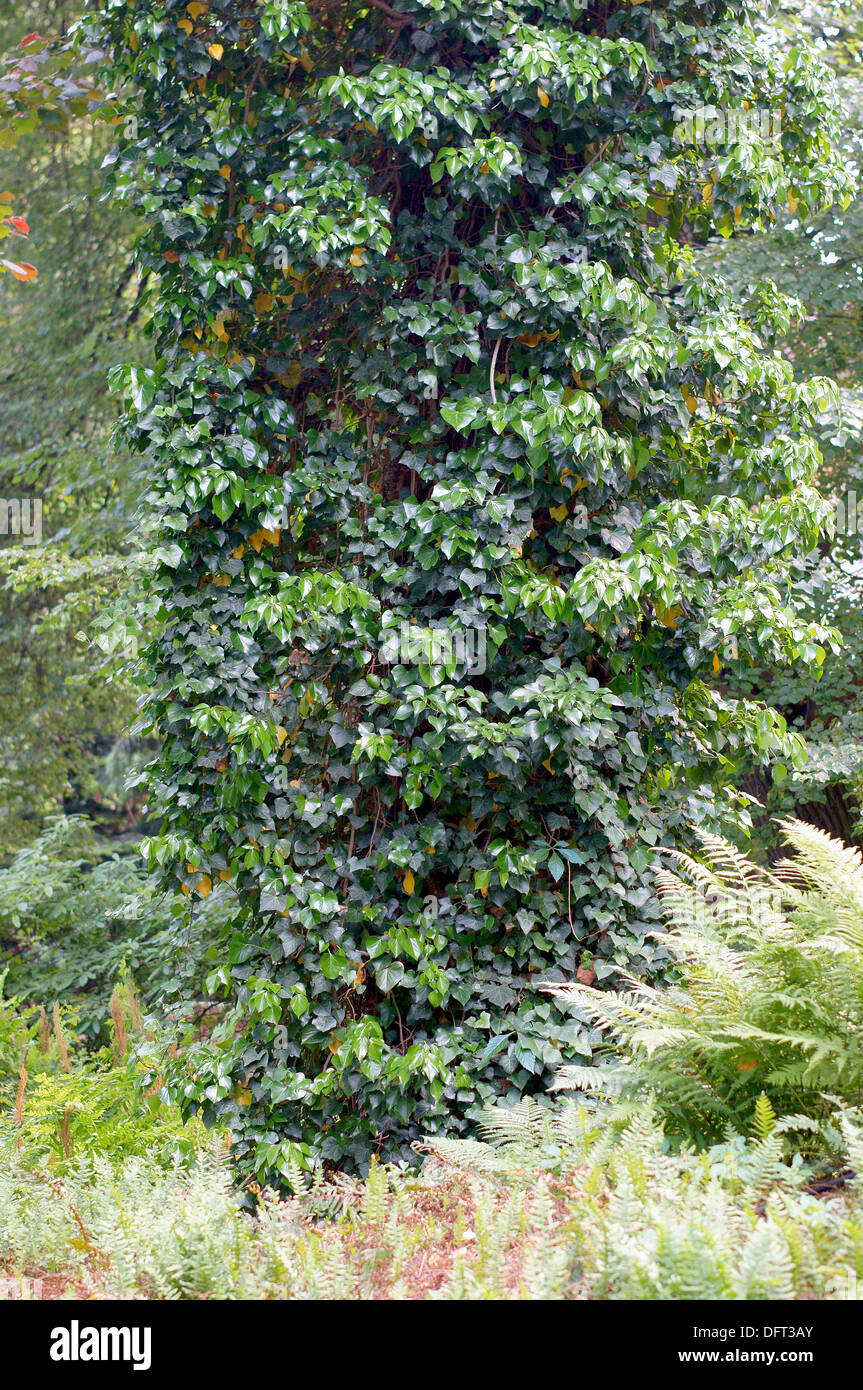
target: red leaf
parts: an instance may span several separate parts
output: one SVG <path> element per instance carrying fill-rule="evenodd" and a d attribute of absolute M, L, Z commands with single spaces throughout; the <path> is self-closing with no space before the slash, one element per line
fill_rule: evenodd
<path fill-rule="evenodd" d="M 25 218 L 18 216 L 10 218 L 10 225 L 21 235 L 29 235 L 29 226 Z"/>

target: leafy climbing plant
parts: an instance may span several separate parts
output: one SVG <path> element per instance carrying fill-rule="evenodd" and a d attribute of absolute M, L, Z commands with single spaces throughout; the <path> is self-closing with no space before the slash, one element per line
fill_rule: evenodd
<path fill-rule="evenodd" d="M 140 265 L 160 280 L 150 320 L 158 362 L 126 372 L 128 443 L 153 457 L 150 509 L 160 518 L 162 544 L 149 592 L 159 600 L 162 630 L 148 651 L 143 726 L 163 739 L 147 783 L 165 831 L 149 840 L 149 863 L 194 901 L 223 880 L 237 896 L 235 935 L 210 984 L 230 1001 L 223 1027 L 164 1073 L 185 1106 L 230 1124 L 239 1163 L 270 1180 L 296 1162 L 365 1163 L 373 1151 L 402 1155 L 420 1133 L 459 1127 L 487 1101 L 542 1089 L 565 1054 L 591 1055 L 593 1027 L 535 990 L 536 979 L 656 973 L 666 958 L 646 874 L 656 845 L 678 840 L 688 824 L 745 825 L 733 771 L 746 752 L 793 762 L 802 745 L 773 710 L 718 689 L 727 639 L 750 659 L 819 667 L 832 634 L 798 618 L 785 601 L 790 556 L 815 544 L 823 509 L 812 483 L 819 456 L 811 425 L 834 396 L 830 382 L 798 382 L 771 343 L 797 310 L 769 284 L 744 308 L 698 270 L 697 241 L 762 229 L 791 200 L 801 214 L 848 196 L 831 81 L 800 48 L 782 56 L 748 29 L 742 3 L 576 4 L 569 0 L 344 0 L 106 0 L 97 33 L 112 56 L 111 87 L 129 94 L 109 179 L 146 219 Z M 679 137 L 704 106 L 779 110 L 779 139 L 740 126 L 721 150 Z"/>

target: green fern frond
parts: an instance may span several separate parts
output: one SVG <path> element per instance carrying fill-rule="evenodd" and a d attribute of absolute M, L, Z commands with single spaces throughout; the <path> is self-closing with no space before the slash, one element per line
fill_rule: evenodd
<path fill-rule="evenodd" d="M 766 1094 L 762 1092 L 755 1104 L 753 1128 L 755 1136 L 760 1140 L 767 1139 L 777 1127 L 777 1117 Z"/>
<path fill-rule="evenodd" d="M 671 1134 L 700 1143 L 718 1141 L 730 1122 L 738 1133 L 747 1133 L 762 1093 L 774 1116 L 808 1116 L 812 1126 L 775 1123 L 772 1133 L 811 1153 L 827 1144 L 823 1118 L 837 1103 L 856 1107 L 863 1093 L 863 855 L 800 821 L 782 823 L 793 855 L 773 872 L 758 867 L 737 849 L 714 836 L 701 836 L 703 853 L 697 858 L 678 851 L 664 852 L 676 870 L 660 869 L 657 879 L 664 912 L 670 920 L 665 943 L 679 965 L 682 984 L 659 990 L 628 979 L 620 995 L 575 984 L 549 985 L 550 991 L 593 1023 L 620 1051 L 620 1066 L 616 1070 L 622 1103 L 652 1090 Z M 560 1086 L 588 1087 L 580 1069 L 561 1073 Z"/>

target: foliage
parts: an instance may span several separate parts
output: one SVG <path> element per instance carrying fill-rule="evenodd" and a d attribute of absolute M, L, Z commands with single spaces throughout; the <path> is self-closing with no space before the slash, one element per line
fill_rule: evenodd
<path fill-rule="evenodd" d="M 317 1180 L 285 1202 L 265 1193 L 254 1216 L 240 1208 L 217 1144 L 201 1149 L 195 1163 L 166 1169 L 147 1158 L 79 1161 L 58 1179 L 30 1170 L 9 1152 L 0 1168 L 0 1249 L 10 1275 L 37 1268 L 68 1296 L 121 1298 L 368 1299 L 668 1299 L 853 1298 L 863 1267 L 861 1190 L 856 1180 L 836 1200 L 825 1201 L 806 1191 L 800 1169 L 782 1162 L 769 1139 L 740 1140 L 699 1157 L 666 1153 L 661 1126 L 646 1116 L 619 1135 L 581 1106 L 562 1107 L 554 1124 L 537 1109 L 528 1119 L 522 1102 L 520 1135 L 513 1134 L 514 1110 L 505 1112 L 509 1143 L 488 1145 L 437 1137 L 421 1174 L 373 1165 L 366 1179 Z M 848 1158 L 859 1170 L 863 1147 L 859 1129 L 845 1121 Z M 501 1121 L 489 1118 L 499 1137 Z"/>
<path fill-rule="evenodd" d="M 52 43 L 31 31 L 19 39 L 13 53 L 4 55 L 0 65 L 0 147 L 10 147 L 24 134 L 39 128 L 65 129 L 74 116 L 94 112 L 102 107 L 102 99 L 87 74 L 100 54 L 94 49 L 81 53 L 74 39 Z M 5 191 L 0 195 L 0 240 L 30 234 L 27 219 L 12 211 L 13 192 Z M 11 273 L 18 281 L 34 280 L 38 272 L 32 264 L 0 255 L 0 275 Z"/>
<path fill-rule="evenodd" d="M 23 134 L 42 128 L 53 129 L 66 127 L 74 117 L 91 114 L 103 107 L 103 99 L 92 79 L 93 65 L 101 55 L 91 47 L 82 50 L 79 43 L 81 33 L 63 34 L 55 41 L 37 32 L 28 32 L 19 37 L 13 52 L 3 54 L 0 85 L 0 146 L 10 146 Z M 15 23 L 20 28 L 34 8 L 26 0 L 19 8 Z M 36 12 L 43 15 L 50 9 L 64 11 L 55 1 L 52 5 L 42 5 Z"/>
<path fill-rule="evenodd" d="M 118 1163 L 97 1156 L 77 1163 L 60 1179 L 23 1165 L 13 1151 L 5 1155 L 0 1177 L 0 1243 L 13 1269 L 35 1266 L 48 1272 L 76 1267 L 71 1290 L 89 1296 L 182 1298 L 250 1296 L 252 1286 L 247 1274 L 251 1229 L 230 1189 L 225 1169 L 212 1142 L 191 1170 L 181 1162 L 167 1168 L 145 1155 Z"/>
<path fill-rule="evenodd" d="M 850 813 L 850 825 L 840 823 L 829 810 L 822 823 L 843 836 L 861 834 L 861 824 L 855 824 L 855 806 L 863 805 L 863 715 L 857 677 L 863 642 L 861 623 L 861 517 L 855 500 L 863 497 L 863 477 L 860 466 L 863 408 L 860 322 L 863 309 L 863 200 L 858 189 L 861 158 L 861 51 L 863 32 L 858 6 L 843 0 L 782 0 L 765 19 L 773 43 L 787 50 L 804 39 L 833 69 L 845 108 L 843 148 L 855 167 L 855 194 L 848 208 L 836 207 L 804 220 L 790 203 L 766 235 L 714 240 L 699 252 L 699 264 L 721 274 L 735 298 L 750 298 L 765 275 L 805 304 L 806 313 L 791 329 L 782 348 L 798 379 L 822 372 L 838 380 L 840 405 L 822 418 L 819 441 L 826 457 L 819 469 L 819 486 L 835 500 L 837 530 L 815 550 L 799 556 L 791 574 L 791 590 L 797 611 L 835 627 L 843 636 L 842 654 L 828 656 L 819 681 L 802 666 L 783 671 L 771 665 L 730 660 L 724 674 L 730 694 L 767 699 L 807 741 L 807 765 L 784 781 L 776 781 L 757 753 L 745 770 L 757 772 L 762 786 L 769 786 L 763 801 L 773 817 L 813 814 L 812 803 L 824 805 L 830 788 L 839 788 Z M 759 828 L 772 853 L 777 848 L 771 836 L 773 821 L 765 814 Z"/>
<path fill-rule="evenodd" d="M 826 822 L 827 827 L 844 839 L 859 838 L 862 828 L 857 808 L 863 805 L 863 713 L 858 674 L 863 653 L 863 625 L 859 622 L 863 597 L 863 572 L 859 556 L 859 535 L 836 537 L 822 553 L 814 552 L 794 566 L 793 595 L 798 612 L 827 623 L 842 635 L 841 653 L 827 658 L 818 682 L 801 667 L 785 670 L 739 665 L 727 675 L 730 691 L 768 699 L 806 739 L 806 762 L 780 781 L 755 757 L 752 764 L 768 783 L 758 840 L 775 856 L 781 850 L 775 833 L 778 820 L 796 815 L 809 819 L 814 804 L 824 805 L 831 787 L 839 787 L 848 809 L 847 823 Z"/>
<path fill-rule="evenodd" d="M 207 1138 L 200 1120 L 185 1126 L 177 1110 L 164 1102 L 156 1086 L 145 1087 L 143 1068 L 136 1056 L 134 1042 L 142 1041 L 143 1021 L 132 981 L 127 977 L 114 989 L 110 1002 L 111 1045 L 88 1053 L 81 1051 L 76 1011 L 55 1005 L 50 1016 L 42 1007 L 37 1014 L 18 999 L 0 1001 L 0 1064 L 0 1089 L 5 1107 L 0 1117 L 0 1135 L 13 1142 L 21 1161 L 60 1174 L 75 1163 L 98 1155 L 116 1161 L 147 1155 L 170 1167 L 183 1159 L 191 1159 Z M 14 1037 L 16 1056 L 11 1056 Z"/>
<path fill-rule="evenodd" d="M 630 990 L 614 996 L 577 983 L 549 986 L 555 995 L 588 1014 L 623 1053 L 604 1068 L 563 1067 L 557 1085 L 617 1093 L 630 1102 L 651 1092 L 670 1133 L 705 1146 L 727 1132 L 747 1133 L 760 1100 L 781 1118 L 776 1129 L 794 1134 L 803 1150 L 822 1154 L 836 1147 L 835 1107 L 859 1106 L 863 1100 L 863 856 L 802 821 L 782 824 L 794 855 L 771 872 L 759 868 L 726 843 L 703 833 L 706 864 L 678 854 L 681 873 L 657 875 L 673 930 L 671 945 L 680 967 L 680 983 L 662 991 L 632 980 Z"/>
<path fill-rule="evenodd" d="M 54 820 L 34 843 L 17 854 L 7 868 L 0 870 L 0 936 L 7 950 L 9 987 L 29 1001 L 74 1003 L 79 1016 L 79 1031 L 88 1041 L 105 1040 L 111 990 L 125 971 L 132 974 L 145 1005 L 175 1010 L 183 1000 L 200 1000 L 205 975 L 212 966 L 218 942 L 231 915 L 226 893 L 216 891 L 206 903 L 182 906 L 159 892 L 129 847 L 112 848 L 83 817 Z"/>
<path fill-rule="evenodd" d="M 7 968 L 0 975 L 0 1088 L 11 1078 L 17 1077 L 22 1057 L 26 1053 L 35 1034 L 35 1023 L 28 1021 L 21 1009 L 22 1000 L 6 993 Z"/>
<path fill-rule="evenodd" d="M 861 1257 L 857 1219 L 860 1184 L 853 1182 L 847 1208 L 826 1205 L 804 1189 L 805 1177 L 798 1163 L 784 1163 L 780 1137 L 773 1133 L 738 1138 L 701 1154 L 668 1154 L 664 1129 L 650 1110 L 626 1126 L 618 1138 L 608 1120 L 577 1103 L 551 1115 L 527 1100 L 514 1110 L 500 1109 L 485 1116 L 490 1145 L 444 1138 L 432 1140 L 436 1154 L 460 1167 L 529 1189 L 536 1186 L 538 1166 L 571 1175 L 567 1204 L 576 1226 L 575 1265 L 579 1292 L 589 1297 L 624 1299 L 769 1299 L 803 1297 L 856 1297 L 856 1277 Z M 861 1151 L 859 1117 L 842 1120 L 844 1153 L 856 1163 Z"/>
<path fill-rule="evenodd" d="M 207 1134 L 199 1120 L 184 1124 L 176 1108 L 166 1105 L 157 1095 L 143 1096 L 140 1076 L 133 1066 L 119 1065 L 111 1049 L 106 1049 L 79 1061 L 70 1073 L 61 1070 L 35 1074 L 27 1089 L 21 1123 L 15 1127 L 14 1136 L 24 1162 L 48 1167 L 53 1171 L 64 1172 L 73 1160 L 100 1155 L 117 1161 L 136 1156 L 153 1156 L 170 1165 L 174 1158 L 189 1158 L 203 1143 Z M 13 1131 L 7 1116 L 0 1127 L 8 1138 Z"/>
<path fill-rule="evenodd" d="M 97 32 L 114 57 L 109 81 L 133 91 L 110 184 L 146 218 L 140 265 L 161 280 L 151 319 L 156 365 L 127 372 L 129 446 L 154 458 L 149 507 L 161 520 L 160 562 L 151 584 L 165 627 L 148 651 L 143 727 L 164 741 L 148 776 L 152 810 L 168 824 L 150 843 L 151 864 L 190 895 L 226 878 L 238 896 L 237 934 L 211 984 L 231 1000 L 223 1028 L 166 1079 L 184 1106 L 231 1124 L 238 1160 L 265 1178 L 297 1160 L 365 1164 L 373 1151 L 404 1155 L 422 1130 L 459 1126 L 488 1099 L 540 1089 L 565 1053 L 591 1054 L 591 1028 L 533 990 L 534 979 L 657 971 L 665 959 L 645 874 L 655 845 L 683 837 L 688 823 L 746 824 L 732 779 L 745 753 L 793 761 L 802 747 L 770 708 L 724 695 L 717 681 L 728 637 L 752 660 L 821 666 L 831 634 L 786 606 L 790 557 L 814 545 L 823 509 L 811 483 L 820 458 L 811 428 L 834 394 L 827 382 L 798 383 L 773 344 L 796 310 L 768 284 L 744 307 L 699 272 L 689 242 L 762 230 L 790 199 L 804 216 L 849 192 L 831 82 L 799 46 L 784 54 L 748 29 L 742 3 L 575 6 L 566 1 L 438 0 L 392 6 L 211 0 L 193 13 L 179 0 L 109 0 Z M 749 104 L 783 111 L 779 143 L 744 134 L 719 152 L 679 140 L 680 121 L 697 108 Z M 485 642 L 485 671 L 457 653 L 438 661 L 404 654 L 405 641 L 441 628 Z"/>
<path fill-rule="evenodd" d="M 140 487 L 140 463 L 110 442 L 117 407 L 107 395 L 107 369 L 141 350 L 135 346 L 139 284 L 129 249 L 135 224 L 127 212 L 100 199 L 100 163 L 113 137 L 104 117 L 109 109 L 92 89 L 92 71 L 98 52 L 69 26 L 84 7 L 80 0 L 24 0 L 0 17 L 0 52 L 11 52 L 0 82 L 0 189 L 17 189 L 15 230 L 29 230 L 40 275 L 27 285 L 0 278 L 0 307 L 5 331 L 0 340 L 0 498 L 0 624 L 3 640 L 0 674 L 0 861 L 37 833 L 46 815 L 67 808 L 98 812 L 109 825 L 134 824 L 128 794 L 105 784 L 106 763 L 126 746 L 122 732 L 135 710 L 129 684 L 101 654 L 87 628 L 134 583 L 131 533 Z M 26 544 L 7 534 L 7 499 L 40 507 L 41 544 Z M 11 72 L 23 65 L 19 80 L 37 83 L 11 126 Z M 0 219 L 8 200 L 0 197 Z"/>
<path fill-rule="evenodd" d="M 786 350 L 800 376 L 825 373 L 835 378 L 852 395 L 863 375 L 863 359 L 860 355 L 860 328 L 863 300 L 860 271 L 863 257 L 863 201 L 859 189 L 863 95 L 860 62 L 863 34 L 859 9 L 851 0 L 782 0 L 761 17 L 773 43 L 785 50 L 803 42 L 833 69 L 843 102 L 843 148 L 857 175 L 854 197 L 846 208 L 834 207 L 813 218 L 800 218 L 798 209 L 788 204 L 774 226 L 761 237 L 744 236 L 728 242 L 714 242 L 703 254 L 704 259 L 723 274 L 741 295 L 752 292 L 767 275 L 783 290 L 806 303 L 806 317 L 789 334 Z"/>

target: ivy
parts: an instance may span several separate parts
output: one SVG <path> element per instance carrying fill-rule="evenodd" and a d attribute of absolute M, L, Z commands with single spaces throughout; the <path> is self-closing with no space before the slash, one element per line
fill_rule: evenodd
<path fill-rule="evenodd" d="M 166 1083 L 186 1108 L 230 1124 L 237 1161 L 266 1181 L 321 1160 L 363 1165 L 374 1151 L 404 1155 L 423 1132 L 463 1128 L 486 1101 L 542 1090 L 564 1055 L 590 1059 L 598 1037 L 584 1014 L 567 1015 L 535 986 L 588 971 L 602 982 L 661 971 L 665 958 L 647 877 L 656 847 L 685 840 L 688 825 L 746 826 L 746 801 L 732 789 L 744 757 L 799 762 L 802 746 L 773 709 L 725 695 L 719 677 L 730 638 L 742 661 L 802 662 L 816 671 L 835 635 L 789 609 L 786 580 L 794 552 L 813 543 L 824 511 L 812 484 L 819 456 L 811 431 L 831 388 L 797 384 L 771 342 L 795 307 L 772 290 L 747 309 L 700 271 L 694 246 L 712 232 L 734 236 L 767 227 L 790 197 L 804 211 L 848 197 L 830 80 L 800 51 L 785 60 L 748 30 L 742 3 L 580 6 L 567 0 L 256 3 L 252 0 L 108 0 L 99 30 L 134 117 L 109 161 L 110 184 L 146 217 L 140 265 L 158 278 L 151 319 L 157 365 L 128 374 L 127 439 L 154 460 L 149 506 L 161 519 L 163 558 L 151 580 L 163 626 L 148 654 L 141 725 L 163 741 L 148 774 L 152 809 L 166 824 L 148 846 L 151 864 L 192 898 L 226 882 L 238 907 L 210 985 L 228 1004 L 214 1034 L 165 1067 Z M 721 149 L 679 140 L 684 113 L 722 104 L 781 107 L 780 143 L 744 138 Z"/>

